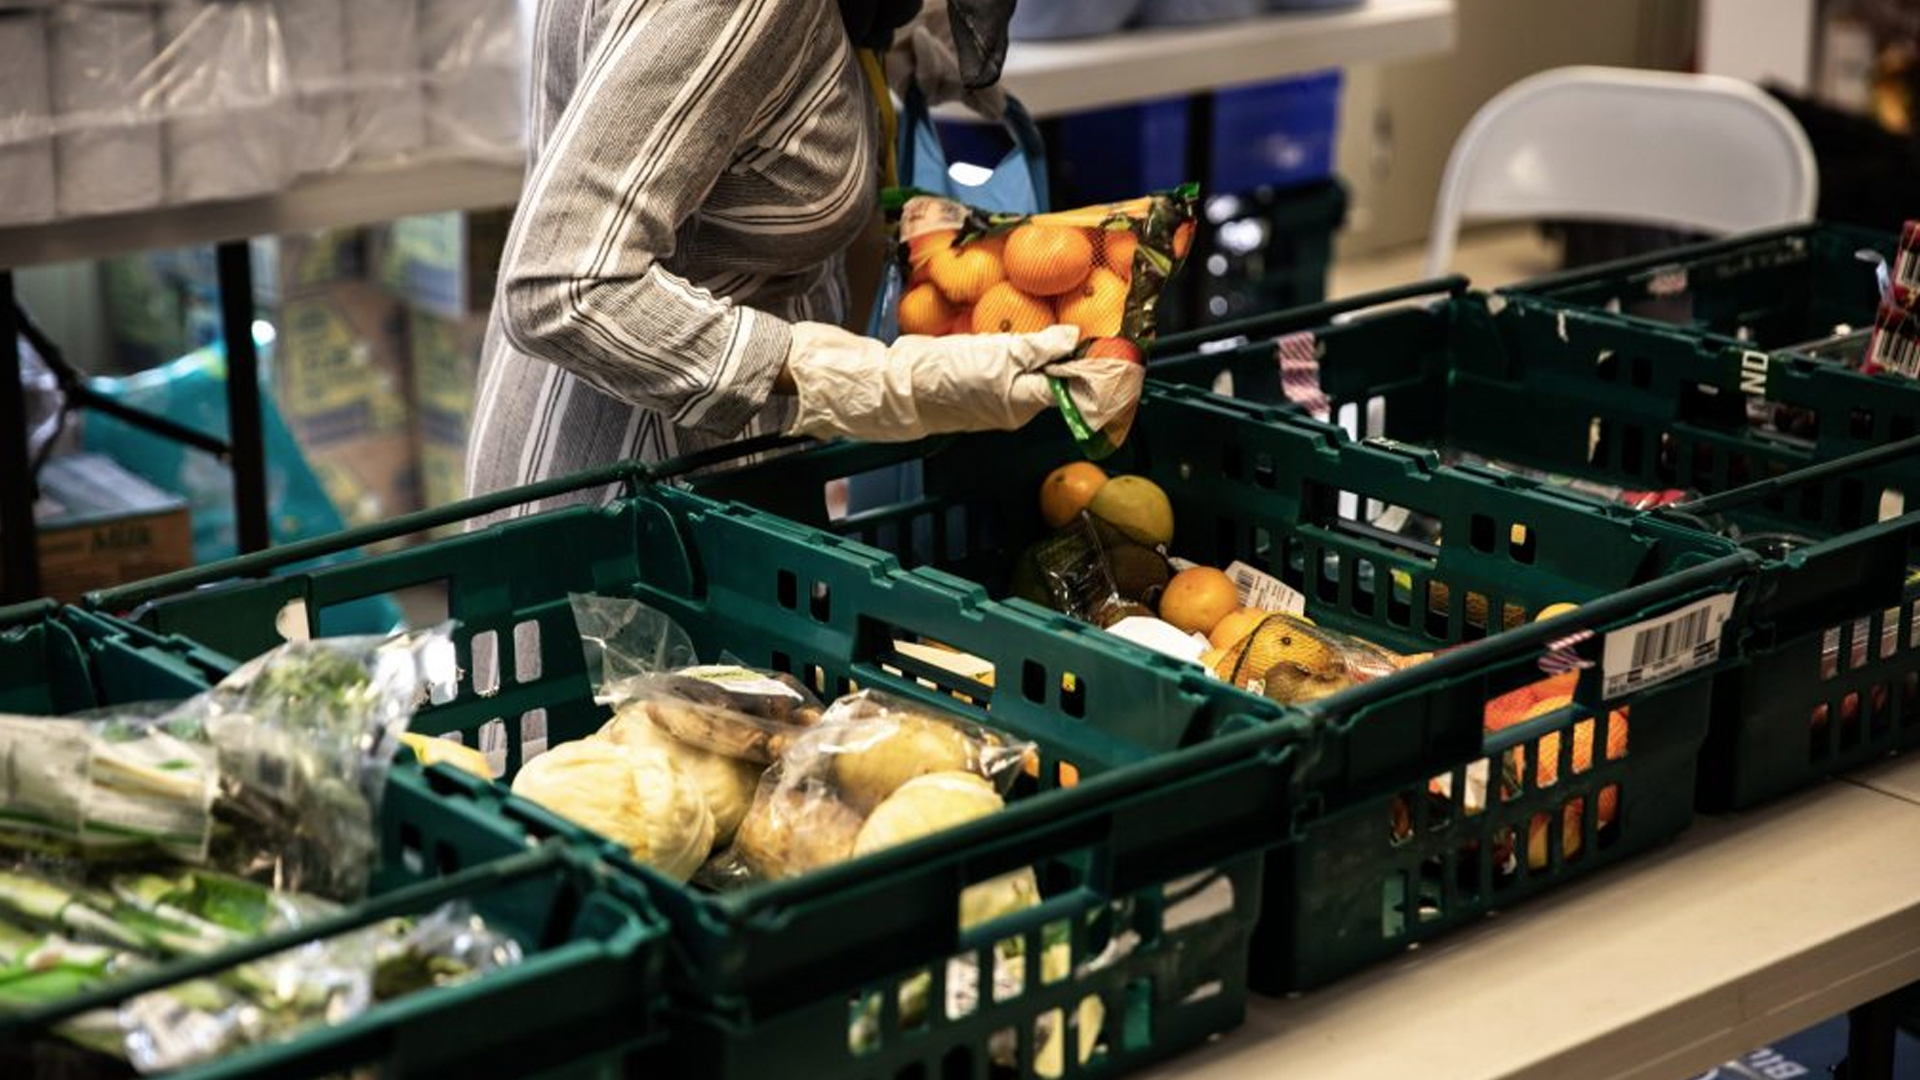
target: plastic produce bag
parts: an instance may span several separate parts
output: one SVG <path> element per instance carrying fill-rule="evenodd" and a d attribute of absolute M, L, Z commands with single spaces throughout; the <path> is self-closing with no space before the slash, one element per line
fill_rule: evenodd
<path fill-rule="evenodd" d="M 764 777 L 731 849 L 703 872 L 703 882 L 720 887 L 792 877 L 912 840 L 998 811 L 1033 747 L 986 729 L 877 692 L 863 691 L 837 701 L 816 725 L 791 741 Z M 972 925 L 1031 902 L 1038 895 L 1029 873 L 974 886 L 963 899 L 963 925 Z"/>
<path fill-rule="evenodd" d="M 1147 344 L 1154 338 L 1157 301 L 1191 247 L 1198 194 L 1192 186 L 1127 202 L 1032 216 L 988 213 L 952 200 L 922 195 L 906 200 L 897 227 L 896 289 L 882 296 L 899 334 L 937 336 L 973 333 L 1031 333 L 1060 324 L 1076 325 L 1082 335 L 1079 355 L 1144 361 Z M 1125 441 L 1132 416 L 1111 422 L 1104 431 L 1091 430 L 1072 401 L 1063 382 L 1054 381 L 1055 399 L 1076 439 L 1091 458 L 1105 457 Z"/>
<path fill-rule="evenodd" d="M 1151 617 L 1174 568 L 1158 549 L 1144 545 L 1090 514 L 1083 513 L 1065 528 L 1025 551 L 1017 561 L 1008 592 L 1105 629 L 1128 617 Z"/>
<path fill-rule="evenodd" d="M 1299 616 L 1278 613 L 1267 616 L 1242 641 L 1213 657 L 1212 669 L 1224 680 L 1283 704 L 1305 704 L 1401 669 L 1409 661 L 1365 640 L 1317 626 Z"/>

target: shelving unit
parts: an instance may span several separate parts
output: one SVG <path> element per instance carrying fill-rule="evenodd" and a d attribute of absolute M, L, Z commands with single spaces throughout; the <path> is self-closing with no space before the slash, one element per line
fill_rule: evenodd
<path fill-rule="evenodd" d="M 1152 1080 L 1276 1080 L 1296 1076 L 1346 1080 L 1412 1075 L 1431 1080 L 1679 1080 L 1843 1012 L 1855 1011 L 1857 1040 L 1862 1010 L 1920 976 L 1920 759 L 1898 759 L 1744 815 L 1702 820 L 1666 849 L 1326 989 L 1285 1001 L 1255 1001 L 1244 1030 L 1147 1076 Z M 1887 1075 L 1859 1066 L 1851 1076 Z"/>

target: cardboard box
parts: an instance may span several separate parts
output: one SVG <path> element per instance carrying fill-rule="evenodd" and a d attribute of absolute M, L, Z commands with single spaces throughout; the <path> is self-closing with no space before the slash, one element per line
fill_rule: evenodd
<path fill-rule="evenodd" d="M 477 389 L 478 370 L 488 319 L 480 315 L 451 319 L 417 310 L 408 313 L 408 339 L 422 503 L 429 508 L 464 499 L 466 455 Z"/>
<path fill-rule="evenodd" d="M 418 310 L 454 319 L 485 313 L 492 303 L 511 220 L 510 210 L 463 213 L 448 213 L 403 219 L 372 231 L 370 238 L 370 257 L 373 279 Z"/>
<path fill-rule="evenodd" d="M 350 526 L 368 523 L 417 509 L 420 504 L 409 394 L 405 307 L 395 298 L 369 284 L 351 282 L 318 288 L 282 303 L 277 314 L 278 335 L 271 367 L 271 390 L 292 433 Z"/>
<path fill-rule="evenodd" d="M 109 588 L 193 566 L 192 528 L 185 499 L 160 490 L 102 455 L 74 454 L 50 459 L 40 475 L 41 498 L 36 507 L 42 594 L 66 602 L 77 601 L 87 591 Z"/>

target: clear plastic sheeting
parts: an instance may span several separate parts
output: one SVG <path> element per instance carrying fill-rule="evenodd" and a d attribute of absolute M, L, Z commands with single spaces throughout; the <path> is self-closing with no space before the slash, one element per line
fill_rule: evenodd
<path fill-rule="evenodd" d="M 432 156 L 516 160 L 524 146 L 526 19 L 520 0 L 0 0 L 0 192 L 0 226 L 251 197 L 279 191 L 302 175 Z"/>

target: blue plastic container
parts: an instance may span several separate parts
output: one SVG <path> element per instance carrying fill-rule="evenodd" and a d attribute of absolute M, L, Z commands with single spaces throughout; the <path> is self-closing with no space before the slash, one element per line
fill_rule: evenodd
<path fill-rule="evenodd" d="M 1211 175 L 1206 179 L 1210 193 L 1240 193 L 1265 187 L 1287 188 L 1328 181 L 1334 174 L 1342 74 L 1337 70 L 1216 94 Z M 1120 200 L 1202 178 L 1186 176 L 1188 107 L 1184 98 L 1082 114 L 1062 121 L 1060 137 L 1064 158 L 1071 166 L 1065 184 L 1076 204 Z"/>
<path fill-rule="evenodd" d="M 1140 22 L 1142 26 L 1189 26 L 1251 18 L 1264 12 L 1267 8 L 1266 0 L 1144 0 L 1140 10 Z"/>
<path fill-rule="evenodd" d="M 1015 40 L 1043 41 L 1101 36 L 1121 30 L 1140 9 L 1142 0 L 1023 0 L 1015 8 L 1010 25 L 1010 37 Z"/>

